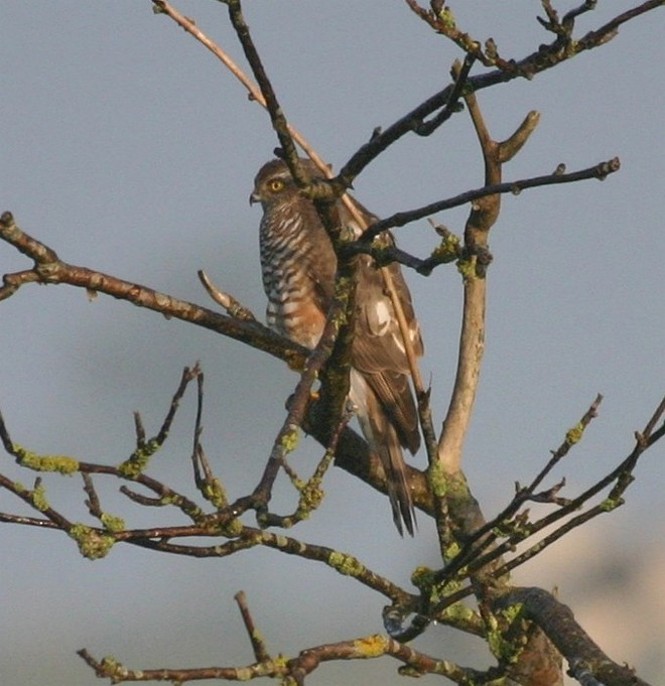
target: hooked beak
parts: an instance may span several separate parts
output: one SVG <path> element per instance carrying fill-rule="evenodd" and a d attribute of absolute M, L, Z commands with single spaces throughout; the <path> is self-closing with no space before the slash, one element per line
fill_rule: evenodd
<path fill-rule="evenodd" d="M 258 193 L 256 192 L 258 191 L 254 191 L 250 194 L 249 198 L 249 202 L 250 206 L 261 201 Z"/>

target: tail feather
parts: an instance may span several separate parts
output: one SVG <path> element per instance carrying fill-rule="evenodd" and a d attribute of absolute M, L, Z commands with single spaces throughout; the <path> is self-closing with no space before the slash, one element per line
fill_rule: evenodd
<path fill-rule="evenodd" d="M 416 515 L 406 474 L 406 467 L 401 449 L 395 433 L 393 427 L 389 425 L 389 431 L 393 436 L 382 435 L 382 439 L 390 438 L 384 444 L 375 446 L 385 473 L 389 499 L 391 504 L 394 522 L 399 532 L 403 537 L 405 528 L 410 535 L 414 537 L 417 526 Z"/>
<path fill-rule="evenodd" d="M 411 536 L 415 535 L 416 525 L 415 511 L 406 474 L 406 470 L 399 433 L 379 399 L 362 375 L 352 368 L 350 398 L 356 407 L 362 431 L 372 450 L 379 458 L 384 471 L 387 489 L 395 524 L 400 534 L 404 535 L 405 529 Z"/>
<path fill-rule="evenodd" d="M 406 466 L 397 431 L 379 405 L 360 423 L 372 450 L 379 456 L 385 476 L 388 494 L 395 524 L 400 534 L 404 536 L 404 528 L 413 537 L 417 526 L 415 511 L 406 472 Z"/>

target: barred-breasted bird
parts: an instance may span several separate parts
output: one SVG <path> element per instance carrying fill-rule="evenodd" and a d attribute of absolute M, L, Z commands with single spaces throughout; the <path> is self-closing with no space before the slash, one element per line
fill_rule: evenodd
<path fill-rule="evenodd" d="M 372 450 L 379 455 L 386 477 L 394 521 L 401 534 L 404 527 L 414 535 L 415 514 L 405 472 L 402 446 L 415 454 L 420 444 L 416 407 L 409 383 L 409 369 L 404 344 L 390 297 L 386 292 L 382 275 L 369 256 L 361 255 L 358 262 L 355 325 L 351 351 L 350 399 L 356 407 L 362 430 Z M 311 200 L 301 194 L 283 160 L 274 159 L 264 165 L 256 176 L 250 203 L 261 202 L 264 211 L 260 226 L 260 251 L 264 289 L 268 298 L 267 319 L 269 327 L 292 340 L 310 348 L 315 347 L 323 331 L 327 312 L 332 301 L 337 260 L 331 241 Z M 398 264 L 387 266 L 407 320 L 411 344 L 418 355 L 422 355 L 423 347 L 409 292 Z M 341 201 L 334 204 L 334 214 L 342 227 L 360 234 L 364 227 L 359 227 Z M 352 200 L 367 225 L 377 220 L 359 202 Z M 310 160 L 300 160 L 312 178 L 325 178 Z"/>

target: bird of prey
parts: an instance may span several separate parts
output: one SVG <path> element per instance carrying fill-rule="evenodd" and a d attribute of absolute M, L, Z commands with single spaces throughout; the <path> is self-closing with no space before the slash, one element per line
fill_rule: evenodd
<path fill-rule="evenodd" d="M 403 446 L 415 454 L 419 447 L 420 439 L 416 407 L 409 383 L 410 374 L 404 343 L 391 300 L 386 291 L 382 274 L 370 256 L 362 255 L 358 257 L 355 322 L 350 352 L 351 367 L 349 396 L 356 409 L 361 428 L 371 450 L 378 455 L 384 471 L 395 524 L 402 535 L 404 527 L 413 536 L 415 525 L 415 515 L 402 450 Z M 249 203 L 260 202 L 263 208 L 260 230 L 260 252 L 263 286 L 268 299 L 267 322 L 269 327 L 293 341 L 313 349 L 321 337 L 329 308 L 333 299 L 337 261 L 333 246 L 312 201 L 301 193 L 284 161 L 274 158 L 265 164 L 257 174 Z M 422 355 L 423 345 L 409 292 L 398 263 L 386 266 L 407 321 L 410 343 L 417 355 Z M 356 201 L 351 199 L 365 223 L 360 227 L 341 200 L 336 201 L 332 211 L 341 228 L 358 235 L 377 218 Z M 326 178 L 311 161 L 303 159 L 301 163 L 313 180 Z M 386 232 L 384 240 L 392 242 L 392 237 Z"/>

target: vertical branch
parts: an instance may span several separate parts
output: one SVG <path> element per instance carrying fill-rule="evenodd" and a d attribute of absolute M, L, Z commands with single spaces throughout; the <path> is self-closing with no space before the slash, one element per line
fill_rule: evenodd
<path fill-rule="evenodd" d="M 441 552 L 445 560 L 449 544 L 456 540 L 451 535 L 450 520 L 467 535 L 485 524 L 482 513 L 469 491 L 461 467 L 464 441 L 468 430 L 477 391 L 485 344 L 486 298 L 486 269 L 491 259 L 488 247 L 489 232 L 499 216 L 501 197 L 498 193 L 478 198 L 473 204 L 465 227 L 463 253 L 458 266 L 464 278 L 463 310 L 456 376 L 447 413 L 443 423 L 435 459 L 430 461 L 430 480 L 435 502 L 435 516 Z M 497 142 L 491 138 L 474 94 L 470 92 L 464 96 L 481 148 L 484 161 L 485 186 L 501 183 L 503 163 L 511 159 L 520 150 L 538 123 L 539 115 L 535 112 L 530 112 L 513 135 L 505 141 Z"/>
<path fill-rule="evenodd" d="M 466 257 L 459 263 L 464 279 L 464 302 L 457 371 L 447 415 L 444 420 L 437 450 L 437 463 L 444 474 L 455 475 L 461 471 L 462 450 L 476 396 L 485 343 L 486 294 L 486 267 L 491 258 L 488 251 L 488 234 L 499 215 L 501 196 L 496 194 L 481 198 L 474 202 L 465 229 L 464 253 Z M 484 160 L 486 186 L 500 183 L 502 176 L 502 164 L 512 158 L 522 147 L 538 123 L 539 115 L 535 112 L 530 112 L 515 133 L 507 141 L 497 142 L 491 139 L 474 95 L 466 94 L 465 99 L 480 143 Z"/>
<path fill-rule="evenodd" d="M 489 229 L 499 214 L 500 196 L 494 195 L 479 199 L 473 205 L 465 228 L 464 247 L 467 262 L 461 265 L 464 281 L 463 315 L 460 336 L 457 371 L 448 410 L 444 420 L 437 451 L 437 460 L 446 475 L 454 475 L 460 471 L 463 444 L 468 428 L 475 399 L 484 350 L 486 303 L 486 279 L 484 274 L 479 274 L 476 268 L 479 250 L 487 250 Z M 501 168 L 496 157 L 496 144 L 491 140 L 474 95 L 470 93 L 465 98 L 482 150 L 485 166 L 485 186 L 501 182 Z"/>

